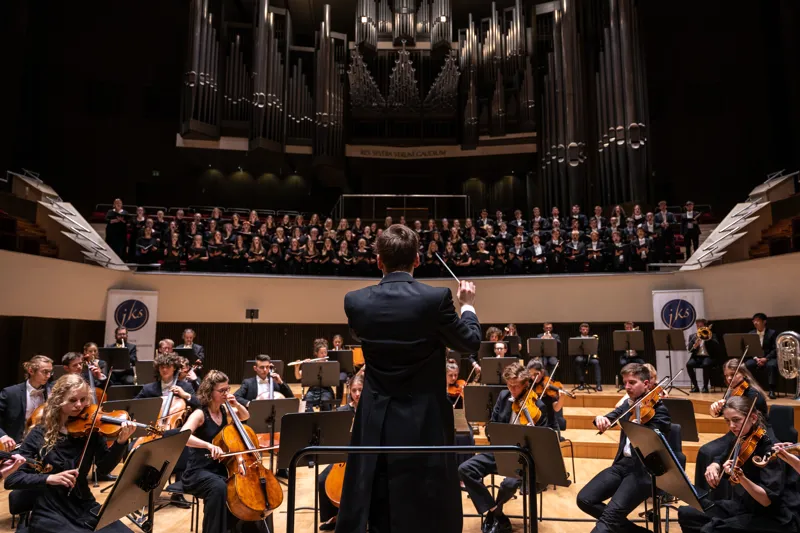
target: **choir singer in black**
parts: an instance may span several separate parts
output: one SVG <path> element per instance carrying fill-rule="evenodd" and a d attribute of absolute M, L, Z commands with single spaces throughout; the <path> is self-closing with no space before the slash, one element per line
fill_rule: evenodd
<path fill-rule="evenodd" d="M 413 230 L 401 225 L 392 225 L 376 240 L 377 264 L 384 275 L 380 284 L 349 293 L 345 297 L 345 310 L 353 334 L 360 339 L 366 363 L 366 381 L 352 431 L 353 446 L 392 446 L 449 445 L 454 442 L 453 408 L 447 398 L 445 368 L 446 346 L 463 353 L 476 353 L 480 348 L 481 330 L 474 308 L 475 288 L 471 282 L 461 281 L 456 295 L 461 307 L 461 318 L 457 314 L 449 289 L 431 287 L 414 280 L 412 273 L 419 265 L 419 237 Z M 369 524 L 370 533 L 402 532 L 429 533 L 457 533 L 462 531 L 461 497 L 455 456 L 450 454 L 424 455 L 381 454 L 349 456 L 336 532 L 364 532 Z"/>

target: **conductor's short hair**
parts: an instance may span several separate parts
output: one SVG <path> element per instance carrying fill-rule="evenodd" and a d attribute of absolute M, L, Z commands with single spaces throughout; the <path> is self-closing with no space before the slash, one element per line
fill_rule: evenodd
<path fill-rule="evenodd" d="M 399 224 L 393 224 L 386 229 L 377 240 L 376 247 L 382 263 L 388 272 L 398 271 L 407 271 L 412 268 L 418 255 L 419 245 L 419 238 L 416 232 L 406 226 Z"/>

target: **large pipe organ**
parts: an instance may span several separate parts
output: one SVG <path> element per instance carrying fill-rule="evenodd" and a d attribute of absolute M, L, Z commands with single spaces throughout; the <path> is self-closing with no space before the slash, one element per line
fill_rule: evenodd
<path fill-rule="evenodd" d="M 246 149 L 310 155 L 335 161 L 344 158 L 348 145 L 427 146 L 452 145 L 463 151 L 536 142 L 537 154 L 531 154 L 531 185 L 540 204 L 566 207 L 573 203 L 601 203 L 647 200 L 647 97 L 636 0 L 558 0 L 536 3 L 520 0 L 486 2 L 479 12 L 454 14 L 454 0 L 355 0 L 352 28 L 334 28 L 330 4 L 321 9 L 312 34 L 297 38 L 289 8 L 274 6 L 272 0 L 254 0 L 250 22 L 228 15 L 225 0 L 191 0 L 181 116 L 181 136 L 185 139 L 247 138 Z"/>

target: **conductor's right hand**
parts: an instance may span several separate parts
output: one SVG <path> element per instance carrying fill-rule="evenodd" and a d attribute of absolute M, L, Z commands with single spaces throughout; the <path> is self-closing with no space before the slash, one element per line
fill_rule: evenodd
<path fill-rule="evenodd" d="M 708 484 L 712 489 L 716 488 L 719 484 L 721 477 L 722 470 L 720 464 L 714 463 L 707 467 L 705 474 L 705 478 Z"/>
<path fill-rule="evenodd" d="M 46 485 L 63 486 L 72 489 L 78 476 L 78 469 L 71 469 L 73 470 L 68 470 L 55 474 L 49 475 L 46 480 Z"/>
<path fill-rule="evenodd" d="M 224 453 L 222 449 L 219 447 L 212 444 L 210 444 L 208 448 L 210 454 L 213 459 L 218 459 Z"/>
<path fill-rule="evenodd" d="M 457 293 L 457 298 L 461 305 L 474 305 L 476 288 L 474 283 L 469 281 L 464 281 L 460 281 Z"/>

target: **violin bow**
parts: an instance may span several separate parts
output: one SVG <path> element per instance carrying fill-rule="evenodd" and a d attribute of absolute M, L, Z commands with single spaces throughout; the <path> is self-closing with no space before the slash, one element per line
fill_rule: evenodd
<path fill-rule="evenodd" d="M 748 413 L 742 426 L 737 436 L 736 442 L 729 455 L 727 459 L 732 461 L 731 470 L 731 476 L 736 466 L 741 449 L 742 438 L 746 424 L 752 414 L 756 404 L 756 399 L 754 398 L 749 409 Z M 751 426 L 751 430 L 753 429 Z"/>
<path fill-rule="evenodd" d="M 749 349 L 749 345 L 747 345 L 738 363 L 734 376 L 735 377 L 738 373 L 741 367 Z M 728 386 L 727 390 L 722 400 L 726 400 L 728 399 L 732 389 L 733 379 L 732 379 Z"/>
<path fill-rule="evenodd" d="M 526 394 L 522 403 L 522 406 L 526 404 L 529 398 L 535 387 L 535 386 L 539 379 L 539 374 L 532 382 Z M 511 424 L 513 425 L 518 422 L 522 412 L 522 407 L 515 415 Z"/>
<path fill-rule="evenodd" d="M 556 365 L 554 367 L 552 372 L 548 374 L 547 380 L 544 386 L 543 391 L 547 391 L 553 376 L 557 370 L 558 366 L 560 363 L 560 361 L 557 361 Z M 545 393 L 546 392 L 541 393 L 544 395 Z"/>
<path fill-rule="evenodd" d="M 84 445 L 80 458 L 76 467 L 80 476 L 80 470 L 86 454 L 88 447 L 90 441 L 99 415 L 101 411 L 102 403 L 98 402 L 96 410 L 93 417 L 91 426 Z M 110 376 L 106 382 L 101 399 L 105 399 L 107 391 L 111 381 Z M 74 485 L 68 490 L 67 496 L 70 496 L 76 485 Z M 113 367 L 109 367 L 109 377 L 113 371 Z"/>
<path fill-rule="evenodd" d="M 621 415 L 606 429 L 616 426 L 622 418 L 635 409 L 646 399 L 654 393 L 660 387 L 662 390 L 668 388 L 670 384 L 678 378 L 683 371 L 682 368 L 671 380 L 668 376 L 662 379 L 657 386 L 641 397 L 627 410 Z M 598 435 L 605 432 L 598 431 Z"/>
<path fill-rule="evenodd" d="M 475 370 L 475 367 L 473 366 L 465 382 L 464 386 L 466 386 L 469 382 Z M 464 392 L 463 391 L 464 387 L 462 386 L 459 393 L 459 397 L 463 400 L 464 396 Z M 457 401 L 453 404 L 453 409 L 455 410 Z"/>

